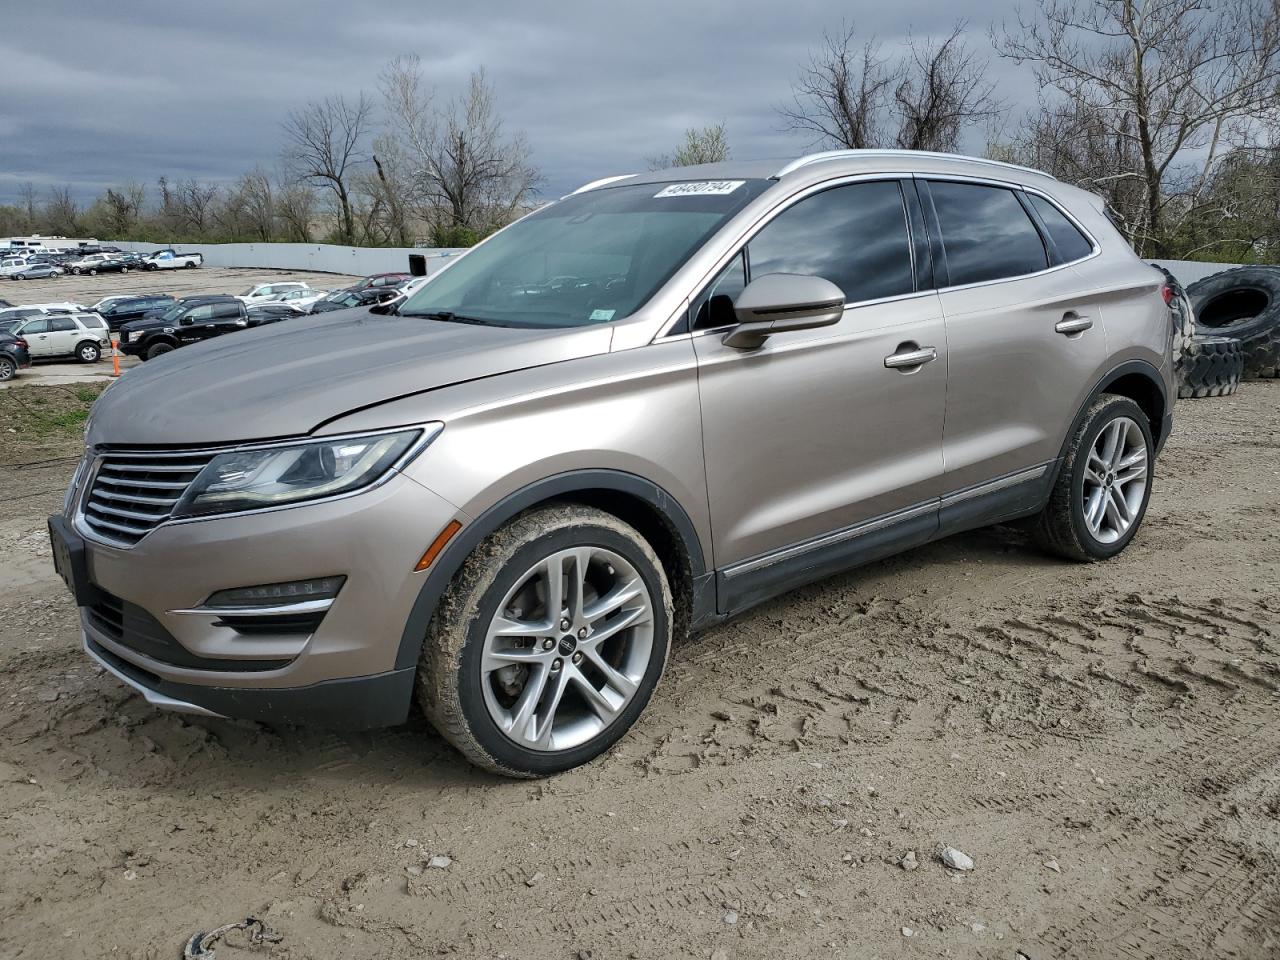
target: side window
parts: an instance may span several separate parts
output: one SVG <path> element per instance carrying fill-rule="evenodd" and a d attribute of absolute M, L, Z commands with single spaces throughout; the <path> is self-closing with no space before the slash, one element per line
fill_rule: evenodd
<path fill-rule="evenodd" d="M 1048 261 L 1040 234 L 1013 192 L 1007 189 L 977 184 L 931 180 L 929 186 L 938 220 L 949 273 L 949 283 L 953 286 L 1019 276 L 1047 269 Z"/>
<path fill-rule="evenodd" d="M 701 293 L 691 306 L 694 329 L 707 329 L 731 325 L 737 322 L 733 309 L 734 303 L 746 284 L 746 274 L 743 254 L 739 252 Z"/>
<path fill-rule="evenodd" d="M 1084 258 L 1092 253 L 1092 244 L 1066 216 L 1050 201 L 1036 194 L 1025 194 L 1042 221 L 1056 249 L 1055 264 L 1067 263 Z"/>
<path fill-rule="evenodd" d="M 748 245 L 751 278 L 776 272 L 820 276 L 838 285 L 850 303 L 910 293 L 914 290 L 910 241 L 901 189 L 895 180 L 851 184 L 823 191 L 798 202 L 765 226 Z"/>
<path fill-rule="evenodd" d="M 213 317 L 219 319 L 234 318 L 240 316 L 240 308 L 238 304 L 224 304 L 216 304 L 213 310 Z"/>
<path fill-rule="evenodd" d="M 85 328 L 94 329 L 99 329 L 106 326 L 105 321 L 99 316 L 85 316 L 79 319 L 81 323 Z"/>
<path fill-rule="evenodd" d="M 198 323 L 206 321 L 211 318 L 214 308 L 210 305 L 204 305 L 192 308 L 183 319 L 188 322 L 193 323 Z"/>
<path fill-rule="evenodd" d="M 59 332 L 76 331 L 78 328 L 74 320 L 70 317 L 65 317 L 62 316 L 53 318 L 49 322 L 49 328 L 50 332 Z"/>
<path fill-rule="evenodd" d="M 48 332 L 50 322 L 47 318 L 28 321 L 22 329 L 22 335 L 43 334 Z"/>

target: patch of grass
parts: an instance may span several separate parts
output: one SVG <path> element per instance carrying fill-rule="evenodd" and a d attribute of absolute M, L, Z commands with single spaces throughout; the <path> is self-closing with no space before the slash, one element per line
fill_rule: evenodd
<path fill-rule="evenodd" d="M 94 385 L 16 385 L 0 391 L 0 463 L 24 463 L 51 457 L 77 455 L 80 451 L 84 428 L 91 406 L 105 387 Z"/>

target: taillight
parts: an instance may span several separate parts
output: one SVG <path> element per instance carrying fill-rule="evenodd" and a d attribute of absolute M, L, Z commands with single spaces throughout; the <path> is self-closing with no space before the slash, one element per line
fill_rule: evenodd
<path fill-rule="evenodd" d="M 16 338 L 16 345 L 21 348 L 28 348 L 28 343 L 25 339 L 21 338 Z"/>
<path fill-rule="evenodd" d="M 1161 294 L 1166 305 L 1172 305 L 1174 298 L 1174 292 L 1171 286 L 1166 284 L 1161 287 Z"/>

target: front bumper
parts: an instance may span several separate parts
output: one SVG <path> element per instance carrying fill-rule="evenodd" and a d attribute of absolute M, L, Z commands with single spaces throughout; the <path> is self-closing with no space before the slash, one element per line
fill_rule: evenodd
<path fill-rule="evenodd" d="M 168 709 L 273 722 L 360 729 L 403 722 L 410 706 L 414 670 L 396 668 L 395 662 L 405 623 L 427 573 L 412 570 L 427 546 L 458 513 L 454 506 L 398 472 L 381 485 L 352 496 L 279 510 L 160 525 L 131 547 L 102 542 L 78 515 L 72 529 L 84 542 L 84 562 L 89 588 L 81 612 L 85 648 L 93 658 L 156 705 Z M 336 597 L 309 634 L 293 629 L 238 629 L 202 605 L 219 590 L 336 576 L 347 578 Z"/>

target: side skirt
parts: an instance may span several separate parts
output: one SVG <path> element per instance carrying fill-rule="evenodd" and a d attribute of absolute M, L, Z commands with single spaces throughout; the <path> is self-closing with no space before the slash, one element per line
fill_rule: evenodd
<path fill-rule="evenodd" d="M 704 628 L 733 616 L 789 590 L 957 533 L 1035 514 L 1046 504 L 1056 472 L 1056 461 L 1052 461 L 950 494 L 939 501 L 932 501 L 734 564 L 716 572 L 717 611 L 695 618 L 694 628 Z"/>

